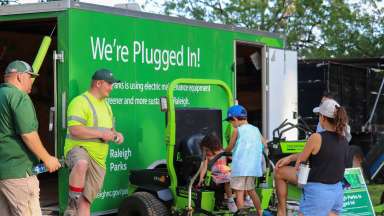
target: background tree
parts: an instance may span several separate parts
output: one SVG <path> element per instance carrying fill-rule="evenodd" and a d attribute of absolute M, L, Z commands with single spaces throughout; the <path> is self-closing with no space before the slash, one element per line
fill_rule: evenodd
<path fill-rule="evenodd" d="M 298 50 L 301 58 L 357 57 L 378 57 L 384 55 L 384 8 L 377 5 L 383 1 L 367 0 L 350 0 L 348 1 L 340 0 L 223 0 L 168 0 L 161 5 L 163 14 L 232 25 L 265 31 L 283 34 L 287 37 L 287 44 L 288 48 Z M 147 0 L 151 5 L 156 4 L 156 0 Z"/>
<path fill-rule="evenodd" d="M 12 2 L 16 2 L 13 0 L 14 1 L 10 0 L 0 0 L 0 6 L 3 5 L 7 5 L 11 3 Z"/>

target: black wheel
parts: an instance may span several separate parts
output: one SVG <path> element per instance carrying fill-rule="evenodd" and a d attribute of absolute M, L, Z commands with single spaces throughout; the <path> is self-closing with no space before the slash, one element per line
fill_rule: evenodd
<path fill-rule="evenodd" d="M 167 216 L 169 215 L 169 211 L 165 205 L 164 203 L 163 203 L 153 195 L 151 193 L 145 192 L 137 192 L 125 199 L 120 206 L 118 214 L 118 216 Z"/>

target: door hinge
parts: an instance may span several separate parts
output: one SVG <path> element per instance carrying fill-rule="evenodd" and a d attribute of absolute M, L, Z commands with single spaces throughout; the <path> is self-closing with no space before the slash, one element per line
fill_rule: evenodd
<path fill-rule="evenodd" d="M 53 106 L 54 107 L 50 107 L 49 120 L 49 130 L 51 133 L 54 129 L 54 121 L 55 107 Z"/>
<path fill-rule="evenodd" d="M 54 51 L 53 53 L 53 57 L 54 61 L 58 61 L 57 60 L 61 63 L 64 63 L 64 51 Z"/>

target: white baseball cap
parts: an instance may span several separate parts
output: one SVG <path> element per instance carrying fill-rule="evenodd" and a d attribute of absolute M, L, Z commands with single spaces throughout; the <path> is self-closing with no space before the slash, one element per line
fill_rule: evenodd
<path fill-rule="evenodd" d="M 322 115 L 330 118 L 334 118 L 335 116 L 336 107 L 340 107 L 340 106 L 335 100 L 331 99 L 326 99 L 321 103 L 319 107 L 315 107 L 313 110 L 314 113 L 318 113 L 322 114 Z"/>

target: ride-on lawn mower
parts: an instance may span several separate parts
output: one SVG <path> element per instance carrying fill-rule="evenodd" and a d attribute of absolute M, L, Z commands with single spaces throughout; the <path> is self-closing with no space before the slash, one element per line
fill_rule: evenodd
<path fill-rule="evenodd" d="M 131 170 L 130 183 L 135 186 L 135 191 L 120 205 L 119 216 L 143 216 L 190 215 L 236 215 L 223 206 L 224 194 L 224 188 L 213 183 L 209 169 L 218 158 L 231 155 L 228 153 L 223 153 L 209 162 L 208 169 L 203 188 L 194 187 L 206 154 L 200 150 L 200 142 L 206 134 L 214 132 L 222 139 L 222 122 L 223 116 L 220 109 L 204 108 L 174 108 L 174 89 L 178 84 L 215 85 L 219 86 L 226 92 L 228 107 L 233 105 L 233 98 L 229 87 L 223 82 L 219 80 L 185 79 L 177 79 L 170 83 L 167 94 L 167 107 L 162 109 L 167 110 L 167 122 L 166 135 L 167 151 L 166 166 L 151 169 Z M 293 142 L 283 141 L 282 134 L 287 130 L 286 126 L 297 128 L 297 126 L 285 122 L 274 131 L 276 138 L 268 144 L 274 160 L 285 154 L 300 152 L 304 146 L 304 142 Z M 273 161 L 266 167 L 265 176 L 257 180 L 257 186 L 256 190 L 260 198 L 262 208 L 267 209 L 274 206 L 273 191 Z M 257 215 L 256 209 L 250 209 L 244 214 L 249 215 Z M 296 199 L 301 194 L 288 192 Z M 293 191 L 299 190 L 295 188 Z"/>

